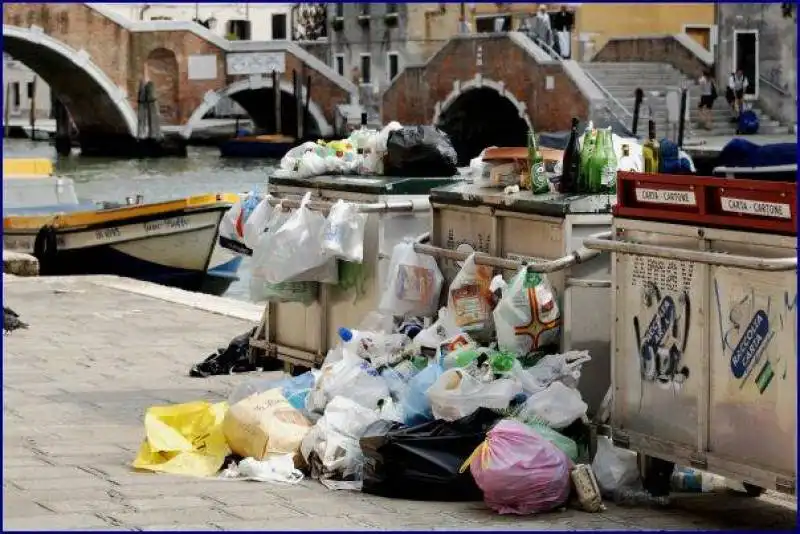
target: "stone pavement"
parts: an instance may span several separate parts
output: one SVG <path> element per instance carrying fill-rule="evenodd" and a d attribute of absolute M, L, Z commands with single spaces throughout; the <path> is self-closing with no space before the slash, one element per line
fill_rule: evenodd
<path fill-rule="evenodd" d="M 148 406 L 204 399 L 214 402 L 225 398 L 233 386 L 248 378 L 240 375 L 199 379 L 187 377 L 189 367 L 251 326 L 244 311 L 236 318 L 222 314 L 236 306 L 222 301 L 215 313 L 201 310 L 200 300 L 183 293 L 183 305 L 169 302 L 178 293 L 155 287 L 131 293 L 137 285 L 107 277 L 53 279 L 4 277 L 4 302 L 31 325 L 3 339 L 3 530 L 147 530 L 406 529 L 424 530 L 509 529 L 542 530 L 585 529 L 790 529 L 796 526 L 796 502 L 771 496 L 754 499 L 722 494 L 675 497 L 671 509 L 621 508 L 611 505 L 602 515 L 570 510 L 533 517 L 497 516 L 478 503 L 439 503 L 392 500 L 354 493 L 331 492 L 312 480 L 292 487 L 236 481 L 211 480 L 133 472 L 129 467 L 143 436 L 143 413 Z"/>

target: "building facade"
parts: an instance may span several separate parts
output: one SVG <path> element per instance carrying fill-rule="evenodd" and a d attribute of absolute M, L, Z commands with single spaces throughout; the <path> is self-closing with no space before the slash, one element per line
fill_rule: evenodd
<path fill-rule="evenodd" d="M 8 106 L 6 113 L 11 122 L 15 124 L 27 124 L 30 119 L 31 106 L 35 101 L 35 119 L 50 119 L 52 105 L 50 88 L 27 67 L 4 53 L 3 58 L 3 98 L 4 106 Z"/>
<path fill-rule="evenodd" d="M 797 75 L 796 71 L 797 53 L 797 8 L 796 4 L 716 3 L 716 23 L 719 29 L 719 44 L 715 55 L 716 75 L 719 87 L 726 87 L 728 76 L 738 68 L 742 69 L 749 82 L 747 93 L 750 99 L 758 100 L 759 106 L 784 124 L 796 124 L 797 110 Z"/>
<path fill-rule="evenodd" d="M 103 7 L 113 11 L 133 21 L 165 20 L 196 21 L 206 26 L 218 35 L 231 40 L 289 40 L 293 38 L 292 3 L 103 3 Z"/>

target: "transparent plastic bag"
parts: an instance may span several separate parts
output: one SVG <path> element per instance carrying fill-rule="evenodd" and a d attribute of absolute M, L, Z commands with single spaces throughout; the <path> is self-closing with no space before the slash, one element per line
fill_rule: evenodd
<path fill-rule="evenodd" d="M 438 307 L 443 281 L 443 277 L 434 258 L 414 251 L 413 243 L 406 242 L 395 245 L 390 262 L 388 274 L 388 286 L 382 296 L 379 306 L 379 310 L 397 316 L 429 316 L 434 314 Z"/>
<path fill-rule="evenodd" d="M 514 277 L 505 290 L 493 314 L 497 335 L 497 339 L 500 350 L 512 352 L 520 356 L 526 355 L 542 347 L 558 343 L 560 334 L 560 312 L 554 291 L 546 276 L 528 271 L 523 267 Z"/>
<path fill-rule="evenodd" d="M 515 395 L 521 392 L 521 387 L 518 382 L 510 379 L 499 379 L 486 383 L 480 381 L 461 369 L 455 368 L 444 372 L 429 389 L 427 393 L 431 403 L 433 416 L 437 419 L 452 421 L 468 416 L 481 407 L 499 410 L 506 409 Z"/>
<path fill-rule="evenodd" d="M 291 281 L 320 281 L 319 277 L 309 278 L 305 275 L 332 260 L 327 257 L 322 246 L 322 235 L 325 219 L 319 212 L 312 211 L 308 206 L 311 194 L 309 191 L 304 196 L 298 209 L 291 213 L 282 225 L 274 231 L 271 227 L 261 245 L 268 254 L 268 259 L 263 266 L 266 281 L 272 283 Z"/>
<path fill-rule="evenodd" d="M 521 409 L 521 414 L 535 416 L 556 430 L 565 428 L 578 419 L 584 416 L 588 407 L 577 390 L 569 387 L 560 382 L 556 381 L 545 389 L 530 396 Z"/>
<path fill-rule="evenodd" d="M 456 326 L 465 332 L 483 332 L 492 330 L 492 318 L 490 284 L 492 279 L 492 271 L 491 267 L 475 264 L 475 256 L 473 252 L 464 262 L 460 270 L 448 289 L 448 308 L 452 314 Z"/>
<path fill-rule="evenodd" d="M 639 471 L 637 454 L 632 451 L 615 447 L 611 439 L 605 436 L 598 436 L 596 453 L 592 463 L 592 468 L 598 484 L 604 495 L 611 496 L 626 488 L 633 488 L 639 486 Z"/>
<path fill-rule="evenodd" d="M 358 205 L 347 203 L 340 199 L 331 208 L 324 225 L 322 245 L 327 254 L 342 260 L 358 263 L 363 262 L 363 248 L 367 214 L 360 213 Z"/>
<path fill-rule="evenodd" d="M 427 393 L 429 389 L 437 380 L 443 372 L 440 365 L 433 363 L 418 373 L 410 379 L 407 390 L 401 400 L 401 405 L 403 412 L 406 425 L 411 426 L 417 425 L 433 419 L 431 403 Z"/>

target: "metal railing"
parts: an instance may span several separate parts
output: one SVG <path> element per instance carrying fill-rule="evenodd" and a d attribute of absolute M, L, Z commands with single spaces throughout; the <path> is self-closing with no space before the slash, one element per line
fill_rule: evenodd
<path fill-rule="evenodd" d="M 778 93 L 782 96 L 789 96 L 788 92 L 779 86 L 763 76 L 759 74 L 759 83 L 763 83 L 765 85 L 769 87 Z"/>
<path fill-rule="evenodd" d="M 631 122 L 633 118 L 633 113 L 630 111 L 615 97 L 590 73 L 584 68 L 584 72 L 591 82 L 595 84 L 595 85 L 605 97 L 607 102 L 605 108 L 610 114 L 623 124 L 627 124 Z M 608 102 L 610 102 L 616 106 L 618 110 L 622 112 L 625 118 L 620 118 L 609 105 Z"/>

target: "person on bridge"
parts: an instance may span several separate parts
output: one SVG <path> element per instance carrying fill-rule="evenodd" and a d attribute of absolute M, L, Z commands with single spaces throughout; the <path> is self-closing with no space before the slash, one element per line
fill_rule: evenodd
<path fill-rule="evenodd" d="M 728 83 L 726 94 L 729 103 L 732 107 L 733 116 L 730 122 L 737 122 L 740 114 L 742 111 L 744 94 L 749 86 L 749 82 L 747 76 L 745 76 L 741 68 L 738 68 L 735 73 L 731 74 Z"/>
<path fill-rule="evenodd" d="M 519 31 L 526 33 L 532 39 L 537 43 L 546 45 L 545 49 L 549 54 L 553 46 L 553 35 L 550 17 L 544 5 L 540 5 L 537 13 L 535 17 L 527 17 L 521 24 Z"/>

